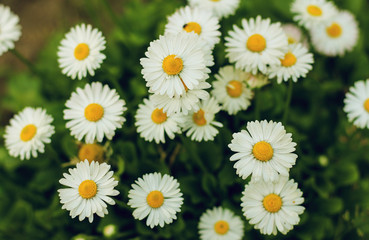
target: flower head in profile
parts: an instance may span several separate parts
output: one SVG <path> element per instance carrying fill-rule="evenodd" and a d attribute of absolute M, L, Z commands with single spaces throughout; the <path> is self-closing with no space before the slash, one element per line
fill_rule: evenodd
<path fill-rule="evenodd" d="M 80 81 L 82 78 L 87 76 L 87 72 L 93 77 L 96 69 L 98 69 L 105 58 L 105 56 L 102 52 L 105 48 L 105 39 L 101 32 L 98 29 L 94 28 L 90 25 L 81 24 L 74 27 L 66 34 L 64 39 L 62 40 L 58 49 L 58 58 L 59 66 L 62 70 L 62 73 L 72 78 L 73 79 L 78 78 Z"/>
<path fill-rule="evenodd" d="M 136 180 L 128 194 L 129 201 L 128 205 L 134 208 L 133 215 L 135 219 L 141 220 L 147 217 L 146 224 L 152 228 L 158 225 L 162 227 L 166 224 L 170 224 L 177 218 L 176 214 L 181 211 L 181 206 L 183 202 L 183 198 L 177 180 L 166 174 L 162 175 L 156 172 L 154 173 L 146 174 Z"/>
<path fill-rule="evenodd" d="M 76 92 L 73 92 L 70 99 L 65 104 L 67 108 L 64 111 L 64 119 L 68 121 L 65 126 L 71 130 L 71 135 L 80 140 L 85 137 L 85 143 L 93 143 L 96 139 L 99 143 L 103 141 L 104 135 L 107 139 L 111 140 L 115 134 L 115 130 L 121 127 L 125 120 L 125 119 L 122 115 L 126 109 L 124 100 L 120 99 L 115 89 L 110 89 L 108 85 L 103 85 L 99 82 L 93 82 L 93 83 L 85 85 L 84 89 L 77 88 Z"/>
<path fill-rule="evenodd" d="M 26 159 L 30 159 L 31 155 L 35 158 L 38 156 L 38 152 L 43 153 L 45 148 L 45 144 L 51 142 L 51 137 L 54 133 L 54 126 L 50 125 L 53 121 L 53 118 L 47 114 L 45 109 L 39 108 L 35 108 L 27 107 L 14 116 L 10 121 L 10 125 L 6 126 L 4 138 L 5 138 L 5 145 L 8 150 L 10 155 L 14 157 L 20 157 L 22 160 Z"/>
<path fill-rule="evenodd" d="M 234 25 L 233 30 L 229 31 L 229 35 L 224 39 L 226 40 L 225 47 L 226 55 L 231 63 L 235 63 L 236 68 L 239 68 L 245 71 L 254 74 L 258 72 L 265 73 L 268 65 L 276 65 L 280 64 L 280 60 L 286 51 L 288 43 L 286 35 L 281 27 L 280 23 L 271 23 L 270 18 L 262 19 L 260 15 L 255 18 L 245 19 L 242 20 L 242 28 Z"/>
<path fill-rule="evenodd" d="M 286 132 L 285 128 L 280 122 L 276 122 L 263 120 L 264 121 L 252 121 L 247 123 L 246 130 L 241 130 L 241 132 L 234 133 L 231 143 L 228 145 L 230 149 L 236 153 L 231 156 L 230 160 L 236 162 L 234 165 L 237 174 L 244 179 L 251 175 L 253 180 L 275 181 L 278 177 L 278 175 L 289 176 L 289 169 L 296 163 L 297 155 L 293 153 L 295 150 L 296 143 L 292 142 L 291 134 Z"/>
<path fill-rule="evenodd" d="M 119 192 L 113 188 L 119 183 L 113 177 L 113 171 L 109 171 L 110 165 L 105 163 L 99 164 L 98 162 L 92 161 L 90 164 L 88 160 L 86 160 L 76 164 L 76 168 L 69 169 L 69 174 L 65 173 L 63 174 L 64 178 L 61 178 L 59 182 L 63 185 L 67 186 L 69 188 L 63 188 L 58 190 L 61 204 L 63 204 L 62 209 L 70 210 L 70 216 L 74 219 L 77 215 L 81 221 L 88 217 L 89 222 L 92 222 L 95 214 L 101 217 L 108 213 L 107 208 L 107 204 L 114 205 L 115 201 L 109 196 L 115 196 L 119 194 Z"/>
<path fill-rule="evenodd" d="M 14 48 L 14 42 L 18 40 L 20 38 L 21 34 L 21 28 L 19 24 L 19 17 L 12 12 L 8 6 L 3 6 L 5 5 L 0 4 L 0 56 L 7 51 Z"/>
<path fill-rule="evenodd" d="M 344 101 L 344 106 L 343 110 L 345 111 L 350 122 L 353 122 L 354 125 L 360 128 L 369 128 L 369 79 L 365 80 L 362 80 L 355 82 L 354 86 L 350 87 L 349 92 L 347 92 Z"/>
<path fill-rule="evenodd" d="M 244 234 L 244 225 L 240 217 L 235 215 L 233 212 L 225 208 L 219 207 L 214 207 L 213 209 L 209 209 L 201 215 L 199 225 L 200 240 L 241 240 Z"/>
<path fill-rule="evenodd" d="M 253 181 L 246 185 L 241 200 L 241 205 L 244 216 L 248 219 L 250 224 L 254 225 L 255 229 L 259 229 L 262 234 L 272 235 L 276 235 L 278 231 L 286 235 L 293 227 L 299 223 L 300 219 L 299 215 L 303 213 L 305 208 L 301 204 L 305 201 L 302 196 L 302 192 L 298 187 L 294 180 L 289 180 L 288 177 L 283 176 L 279 176 L 275 182 L 266 182 L 262 180 L 257 182 Z"/>

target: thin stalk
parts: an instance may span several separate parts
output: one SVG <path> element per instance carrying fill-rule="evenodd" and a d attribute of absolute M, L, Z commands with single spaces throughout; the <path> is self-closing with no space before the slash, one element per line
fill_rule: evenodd
<path fill-rule="evenodd" d="M 260 88 L 256 88 L 255 91 L 255 120 L 259 120 L 260 118 L 260 96 L 259 96 L 261 91 Z"/>
<path fill-rule="evenodd" d="M 10 49 L 10 52 L 15 56 L 24 64 L 30 69 L 30 71 L 37 75 L 38 75 L 38 73 L 35 68 L 33 64 L 20 53 L 15 49 Z"/>
<path fill-rule="evenodd" d="M 107 0 L 102 0 L 102 2 L 111 18 L 112 18 L 113 22 L 118 26 L 121 27 L 121 22 L 120 22 L 118 17 L 117 16 L 113 11 L 111 6 Z"/>
<path fill-rule="evenodd" d="M 287 92 L 287 98 L 285 104 L 285 108 L 282 121 L 285 125 L 288 117 L 288 116 L 290 105 L 292 95 L 293 87 L 293 82 L 290 78 Z"/>

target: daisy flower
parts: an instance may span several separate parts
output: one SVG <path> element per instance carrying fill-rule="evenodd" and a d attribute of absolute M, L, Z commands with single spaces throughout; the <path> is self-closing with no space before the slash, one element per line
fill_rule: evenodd
<path fill-rule="evenodd" d="M 220 127 L 224 125 L 223 124 L 214 120 L 215 114 L 219 112 L 221 108 L 217 102 L 212 96 L 208 100 L 204 101 L 199 104 L 199 110 L 195 112 L 196 111 L 191 111 L 188 115 L 184 116 L 183 115 L 184 121 L 182 124 L 182 130 L 187 131 L 186 136 L 191 138 L 192 141 L 204 141 L 213 140 L 218 133 L 218 129 L 213 126 Z"/>
<path fill-rule="evenodd" d="M 100 82 L 94 82 L 90 84 L 86 84 L 84 89 L 77 88 L 76 92 L 73 92 L 70 99 L 65 104 L 67 108 L 64 111 L 64 119 L 68 121 L 65 126 L 71 130 L 71 135 L 80 140 L 85 137 L 85 143 L 93 143 L 95 139 L 101 143 L 105 135 L 107 139 L 111 140 L 115 133 L 116 128 L 120 128 L 125 121 L 125 119 L 122 115 L 126 109 L 124 100 L 119 99 L 119 95 L 117 94 L 115 89 L 110 89 L 107 84 L 103 86 Z"/>
<path fill-rule="evenodd" d="M 213 82 L 213 88 L 212 94 L 218 101 L 222 105 L 222 109 L 227 111 L 229 115 L 233 115 L 237 113 L 241 110 L 245 110 L 249 107 L 251 103 L 250 101 L 253 96 L 253 92 L 247 87 L 246 80 L 248 78 L 249 74 L 241 70 L 237 69 L 230 65 L 220 68 L 218 74 L 215 75 L 216 81 Z"/>
<path fill-rule="evenodd" d="M 289 176 L 289 169 L 295 164 L 297 156 L 296 154 L 292 153 L 295 149 L 296 143 L 292 142 L 291 133 L 286 133 L 285 129 L 280 122 L 276 123 L 277 122 L 262 120 L 264 121 L 252 121 L 247 123 L 246 130 L 233 134 L 233 138 L 228 147 L 236 153 L 231 156 L 230 161 L 236 161 L 233 167 L 237 169 L 236 173 L 245 180 L 252 173 L 252 179 L 257 181 L 261 179 L 265 181 L 275 181 L 278 177 L 278 173 L 285 176 Z"/>
<path fill-rule="evenodd" d="M 299 27 L 294 24 L 288 23 L 284 24 L 282 24 L 282 28 L 286 35 L 288 40 L 288 44 L 292 44 L 301 43 L 304 47 L 309 48 L 309 44 L 307 39 L 304 35 L 302 31 Z"/>
<path fill-rule="evenodd" d="M 128 194 L 129 201 L 128 205 L 135 209 L 133 215 L 135 219 L 141 220 L 147 217 L 146 224 L 152 228 L 158 225 L 162 227 L 166 224 L 170 224 L 177 218 L 176 213 L 181 211 L 180 209 L 183 202 L 183 198 L 179 188 L 179 184 L 176 179 L 166 174 L 162 175 L 156 172 L 154 173 L 146 174 L 136 180 Z"/>
<path fill-rule="evenodd" d="M 214 16 L 215 16 L 220 19 L 228 17 L 229 15 L 233 15 L 238 7 L 240 2 L 240 0 L 220 0 L 222 1 L 216 0 L 188 0 L 189 5 L 192 7 L 198 6 L 199 7 L 207 10 L 212 12 Z"/>
<path fill-rule="evenodd" d="M 79 80 L 87 76 L 87 72 L 92 76 L 94 76 L 95 70 L 99 68 L 102 62 L 105 58 L 105 56 L 102 52 L 105 48 L 105 39 L 101 32 L 97 29 L 92 29 L 92 26 L 90 25 L 81 24 L 74 27 L 66 34 L 64 39 L 62 40 L 58 49 L 58 58 L 59 66 L 62 70 L 62 73 L 74 79 L 78 77 Z"/>
<path fill-rule="evenodd" d="M 143 99 L 144 104 L 139 104 L 137 112 L 135 116 L 136 121 L 135 126 L 137 127 L 137 131 L 140 135 L 143 138 L 147 141 L 155 140 L 156 143 L 165 143 L 165 133 L 171 139 L 175 138 L 175 133 L 182 133 L 178 123 L 182 121 L 182 118 L 177 114 L 169 116 L 164 112 L 162 108 L 157 108 L 154 104 L 152 98 L 149 99 Z"/>
<path fill-rule="evenodd" d="M 254 225 L 255 229 L 259 229 L 262 234 L 272 235 L 276 235 L 278 231 L 284 234 L 293 229 L 294 225 L 298 224 L 300 220 L 299 215 L 303 213 L 305 208 L 300 205 L 304 202 L 304 198 L 302 196 L 302 191 L 298 187 L 294 180 L 288 180 L 288 178 L 280 175 L 274 183 L 262 181 L 257 182 L 253 181 L 246 185 L 241 200 L 241 205 L 244 215 L 249 221 L 249 223 Z"/>
<path fill-rule="evenodd" d="M 231 63 L 235 63 L 236 68 L 239 68 L 245 71 L 255 74 L 259 71 L 263 73 L 267 72 L 267 65 L 276 65 L 280 64 L 279 58 L 282 58 L 287 48 L 288 43 L 287 38 L 281 27 L 279 22 L 271 24 L 270 19 L 263 19 L 258 15 L 255 20 L 253 17 L 248 20 L 244 19 L 242 21 L 242 29 L 235 25 L 233 26 L 234 30 L 227 33 L 230 35 L 225 38 L 226 41 L 225 46 L 226 55 Z"/>
<path fill-rule="evenodd" d="M 259 73 L 255 74 L 247 73 L 248 75 L 246 81 L 247 84 L 251 89 L 260 88 L 270 83 L 268 77 L 266 75 Z"/>
<path fill-rule="evenodd" d="M 288 50 L 284 57 L 280 59 L 282 65 L 275 65 L 271 66 L 268 70 L 269 78 L 277 77 L 277 82 L 280 83 L 283 81 L 287 81 L 291 78 L 295 83 L 299 77 L 306 77 L 306 75 L 312 68 L 312 64 L 314 61 L 312 53 L 309 53 L 307 49 L 299 43 L 295 44 L 291 44 L 288 46 Z"/>
<path fill-rule="evenodd" d="M 53 119 L 50 115 L 46 114 L 46 110 L 39 108 L 35 108 L 27 107 L 14 116 L 10 121 L 10 125 L 6 126 L 5 131 L 4 140 L 5 138 L 5 145 L 8 150 L 10 155 L 14 157 L 20 156 L 20 160 L 30 159 L 31 155 L 35 158 L 38 156 L 38 152 L 44 153 L 45 143 L 51 143 L 51 137 L 54 133 L 54 126 L 51 125 Z"/>
<path fill-rule="evenodd" d="M 70 210 L 70 216 L 74 219 L 77 215 L 81 221 L 88 217 L 90 224 L 93 220 L 95 213 L 101 217 L 108 213 L 107 204 L 114 205 L 115 201 L 109 196 L 115 196 L 119 194 L 119 192 L 113 188 L 118 185 L 118 181 L 115 181 L 113 175 L 113 171 L 109 171 L 111 166 L 105 163 L 99 164 L 98 162 L 92 161 L 90 164 L 88 160 L 76 164 L 76 168 L 69 169 L 69 174 L 65 173 L 63 174 L 64 178 L 59 179 L 60 184 L 67 186 L 69 188 L 58 189 L 61 204 L 63 204 L 62 209 Z"/>
<path fill-rule="evenodd" d="M 201 215 L 199 225 L 200 240 L 241 240 L 244 234 L 244 225 L 240 217 L 235 215 L 232 211 L 221 207 L 214 207 L 213 209 L 209 209 Z"/>
<path fill-rule="evenodd" d="M 205 81 L 201 81 L 198 86 L 191 90 L 187 89 L 182 95 L 174 95 L 171 99 L 169 96 L 156 94 L 152 95 L 152 99 L 154 103 L 158 108 L 162 108 L 164 112 L 166 112 L 169 116 L 175 113 L 182 113 L 185 115 L 187 115 L 189 111 L 194 110 L 192 111 L 197 111 L 199 108 L 199 101 L 208 99 L 210 95 L 205 89 L 212 87 L 209 83 Z"/>
<path fill-rule="evenodd" d="M 20 38 L 21 34 L 21 28 L 19 24 L 19 17 L 12 12 L 8 6 L 3 6 L 5 5 L 0 4 L 0 56 L 5 52 L 9 50 L 14 48 L 14 42 L 18 40 Z"/>
<path fill-rule="evenodd" d="M 324 24 L 322 24 L 310 30 L 311 35 L 312 43 L 316 50 L 321 53 L 328 56 L 336 56 L 338 55 L 343 56 L 346 51 L 351 51 L 356 44 L 358 40 L 359 31 L 358 24 L 353 16 L 350 12 L 346 11 L 341 11 Z"/>
<path fill-rule="evenodd" d="M 83 161 L 87 159 L 90 163 L 93 161 L 100 162 L 98 163 L 102 163 L 104 162 L 105 154 L 105 150 L 103 146 L 99 144 L 93 143 L 91 144 L 82 144 L 79 149 L 78 153 L 78 157 L 80 161 Z"/>
<path fill-rule="evenodd" d="M 146 58 L 141 58 L 140 61 L 143 68 L 141 71 L 148 87 L 149 87 L 151 92 L 162 95 L 166 94 L 170 97 L 174 97 L 174 94 L 181 95 L 184 93 L 186 88 L 192 90 L 198 85 L 200 81 L 207 78 L 210 70 L 207 66 L 206 54 L 201 47 L 204 43 L 200 41 L 198 35 L 194 33 L 186 33 L 182 32 L 175 35 L 171 34 L 160 36 L 158 40 L 152 41 L 146 53 L 145 52 Z"/>
<path fill-rule="evenodd" d="M 349 92 L 347 92 L 344 101 L 345 105 L 343 109 L 347 114 L 349 121 L 352 122 L 356 126 L 360 128 L 369 128 L 369 79 L 364 81 L 362 80 L 355 82 L 354 86 L 350 87 Z"/>
<path fill-rule="evenodd" d="M 179 9 L 172 15 L 168 17 L 168 22 L 165 27 L 165 34 L 171 33 L 175 34 L 181 32 L 194 32 L 199 35 L 200 39 L 206 42 L 211 49 L 220 41 L 220 36 L 221 34 L 219 30 L 220 27 L 218 19 L 212 15 L 212 13 L 207 10 L 198 8 L 192 8 L 187 6 Z"/>
<path fill-rule="evenodd" d="M 291 6 L 291 10 L 295 15 L 293 19 L 301 25 L 308 29 L 313 28 L 318 25 L 323 23 L 333 17 L 338 11 L 336 7 L 332 2 L 324 0 L 295 0 Z"/>

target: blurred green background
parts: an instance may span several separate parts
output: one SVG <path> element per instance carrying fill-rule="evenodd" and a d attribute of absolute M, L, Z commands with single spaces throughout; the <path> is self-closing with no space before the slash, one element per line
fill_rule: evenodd
<path fill-rule="evenodd" d="M 293 87 L 293 95 L 288 120 L 284 124 L 297 144 L 298 163 L 291 169 L 290 177 L 297 181 L 305 199 L 305 211 L 299 224 L 285 236 L 280 234 L 275 237 L 263 236 L 248 223 L 241 213 L 240 198 L 246 182 L 238 177 L 229 158 L 232 154 L 227 146 L 230 142 L 232 133 L 240 131 L 248 121 L 255 120 L 254 102 L 248 110 L 231 117 L 225 112 L 218 114 L 217 119 L 224 124 L 214 142 L 194 143 L 183 135 L 160 145 L 146 142 L 137 135 L 133 120 L 138 104 L 148 95 L 142 75 L 139 60 L 144 54 L 150 42 L 162 35 L 167 15 L 173 14 L 176 8 L 186 5 L 186 1 L 142 0 L 109 1 L 89 0 L 80 1 L 46 0 L 25 1 L 4 0 L 3 4 L 10 6 L 13 12 L 19 15 L 23 34 L 15 48 L 34 63 L 37 73 L 33 73 L 9 52 L 0 57 L 0 239 L 70 239 L 78 235 L 90 239 L 104 239 L 103 230 L 106 225 L 113 224 L 117 226 L 117 235 L 111 239 L 198 239 L 197 225 L 201 215 L 206 209 L 221 205 L 232 210 L 245 221 L 245 239 L 369 239 L 369 131 L 355 128 L 347 119 L 342 109 L 344 95 L 355 81 L 369 78 L 368 41 L 369 25 L 368 2 L 364 0 L 334 0 L 338 8 L 350 10 L 357 18 L 360 28 L 360 39 L 354 50 L 343 57 L 329 58 L 313 52 L 315 61 L 313 69 L 305 79 L 300 79 Z M 81 87 L 92 81 L 100 81 L 114 88 L 118 86 L 123 90 L 118 93 L 127 103 L 128 110 L 125 114 L 127 121 L 109 144 L 112 151 L 109 161 L 121 183 L 117 187 L 121 194 L 116 197 L 117 205 L 108 207 L 109 213 L 104 219 L 96 217 L 93 223 L 70 218 L 68 211 L 62 210 L 56 190 L 62 187 L 58 182 L 67 169 L 66 164 L 78 154 L 77 142 L 70 136 L 63 119 L 64 104 L 76 87 Z M 155 171 L 170 174 L 177 178 L 184 196 L 184 203 L 176 221 L 162 228 L 149 229 L 143 221 L 133 220 L 132 209 L 127 206 L 128 199 L 127 194 L 133 181 L 144 174 Z M 107 57 L 94 77 L 74 81 L 62 75 L 58 66 L 56 54 L 59 43 L 72 26 L 82 22 L 89 23 L 101 30 L 108 41 L 104 52 Z M 38 158 L 24 161 L 10 157 L 4 147 L 3 135 L 10 118 L 26 106 L 43 107 L 54 117 L 55 132 L 45 154 L 40 154 Z M 235 15 L 221 21 L 222 41 L 214 49 L 215 64 L 212 68 L 212 74 L 228 63 L 224 51 L 224 37 L 234 24 L 239 25 L 242 18 L 261 16 L 285 23 L 292 22 L 292 15 L 289 10 L 292 0 L 241 0 L 241 4 Z M 261 119 L 281 121 L 286 99 L 287 84 L 278 85 L 274 81 L 256 94 L 261 106 Z"/>

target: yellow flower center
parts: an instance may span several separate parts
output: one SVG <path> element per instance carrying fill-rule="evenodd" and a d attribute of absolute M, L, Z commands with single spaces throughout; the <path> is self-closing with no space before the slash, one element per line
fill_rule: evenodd
<path fill-rule="evenodd" d="M 163 112 L 163 109 L 159 109 L 157 108 L 152 112 L 151 117 L 152 121 L 157 124 L 160 124 L 166 121 L 167 119 L 167 114 Z"/>
<path fill-rule="evenodd" d="M 242 83 L 240 81 L 232 80 L 233 81 L 229 81 L 226 87 L 227 92 L 230 97 L 235 98 L 239 97 L 242 93 Z"/>
<path fill-rule="evenodd" d="M 321 8 L 315 5 L 310 5 L 307 7 L 307 11 L 310 15 L 315 16 L 320 16 L 322 15 L 322 11 Z"/>
<path fill-rule="evenodd" d="M 201 108 L 200 110 L 193 114 L 193 121 L 199 126 L 207 125 L 206 124 L 207 122 L 204 115 L 205 114 L 203 110 Z"/>
<path fill-rule="evenodd" d="M 209 0 L 215 2 L 221 1 L 219 0 Z"/>
<path fill-rule="evenodd" d="M 202 29 L 200 25 L 198 23 L 194 22 L 190 22 L 186 24 L 183 27 L 183 28 L 186 32 L 190 32 L 194 31 L 195 33 L 200 34 Z"/>
<path fill-rule="evenodd" d="M 278 212 L 281 208 L 282 204 L 282 200 L 281 197 L 273 193 L 268 195 L 263 199 L 263 205 L 266 210 L 271 213 L 273 213 Z"/>
<path fill-rule="evenodd" d="M 326 31 L 329 36 L 333 38 L 335 38 L 339 37 L 342 33 L 342 29 L 340 25 L 336 23 L 332 23 L 332 25 L 326 28 Z"/>
<path fill-rule="evenodd" d="M 261 142 L 257 142 L 253 147 L 253 148 L 252 152 L 255 158 L 261 161 L 266 162 L 270 160 L 273 156 L 273 149 L 270 144 L 264 141 L 259 141 Z"/>
<path fill-rule="evenodd" d="M 364 103 L 363 106 L 364 104 L 364 108 L 369 114 L 369 98 L 367 98 Z"/>
<path fill-rule="evenodd" d="M 87 199 L 89 199 L 93 197 L 97 194 L 97 187 L 96 183 L 92 180 L 84 180 L 79 186 L 78 190 L 81 197 Z"/>
<path fill-rule="evenodd" d="M 84 114 L 86 119 L 93 122 L 97 122 L 98 121 L 103 117 L 104 113 L 104 109 L 101 105 L 96 103 L 91 103 L 93 104 L 89 104 L 85 109 Z"/>
<path fill-rule="evenodd" d="M 169 75 L 176 75 L 180 73 L 182 71 L 183 67 L 183 62 L 181 58 L 176 56 L 177 55 L 170 55 L 166 57 L 165 57 L 162 64 L 162 67 L 165 73 L 166 73 Z"/>
<path fill-rule="evenodd" d="M 79 149 L 78 156 L 81 161 L 83 161 L 86 159 L 91 163 L 92 161 L 96 161 L 100 163 L 102 163 L 104 159 L 104 147 L 98 144 L 83 144 L 81 148 Z"/>
<path fill-rule="evenodd" d="M 89 56 L 89 51 L 90 53 L 89 46 L 85 43 L 81 43 L 79 44 L 78 44 L 74 51 L 74 55 L 76 59 L 81 61 L 82 60 L 83 60 Z"/>
<path fill-rule="evenodd" d="M 226 234 L 229 230 L 229 225 L 226 221 L 220 220 L 216 222 L 214 226 L 214 231 L 218 234 L 222 235 Z"/>
<path fill-rule="evenodd" d="M 160 191 L 154 190 L 155 191 L 151 191 L 147 196 L 146 200 L 148 205 L 153 208 L 157 208 L 161 207 L 164 202 L 164 197 L 162 193 Z"/>
<path fill-rule="evenodd" d="M 281 62 L 282 66 L 286 67 L 290 67 L 294 65 L 296 63 L 297 59 L 293 53 L 289 52 L 285 54 L 284 59 L 281 59 Z"/>
<path fill-rule="evenodd" d="M 288 44 L 292 44 L 296 42 L 296 40 L 294 38 L 290 37 L 288 37 Z"/>
<path fill-rule="evenodd" d="M 36 135 L 37 131 L 37 127 L 33 124 L 29 124 L 25 126 L 22 130 L 20 134 L 20 139 L 25 142 L 29 141 L 30 140 Z"/>
<path fill-rule="evenodd" d="M 266 41 L 264 37 L 262 35 L 258 34 L 253 34 L 253 35 L 249 37 L 246 44 L 248 49 L 253 52 L 259 52 L 263 51 L 266 47 Z"/>

